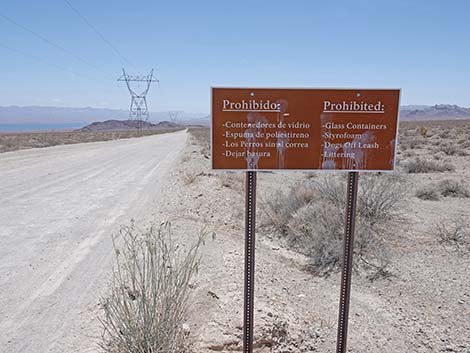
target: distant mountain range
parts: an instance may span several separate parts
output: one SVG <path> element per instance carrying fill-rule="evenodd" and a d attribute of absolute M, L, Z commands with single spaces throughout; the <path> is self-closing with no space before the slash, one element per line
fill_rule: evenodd
<path fill-rule="evenodd" d="M 470 119 L 470 108 L 465 108 L 457 105 L 441 104 L 431 106 L 405 106 L 401 107 L 400 114 L 400 119 L 405 120 L 442 120 L 465 119 Z"/>
<path fill-rule="evenodd" d="M 127 110 L 119 110 L 87 107 L 83 108 L 50 107 L 38 106 L 27 106 L 23 107 L 13 106 L 0 107 L 0 129 L 9 125 L 22 126 L 20 125 L 49 126 L 61 126 L 61 128 L 79 128 L 94 122 L 112 120 L 129 120 L 129 114 Z M 434 106 L 420 105 L 414 105 L 402 106 L 400 116 L 401 120 L 418 120 L 461 119 L 470 118 L 470 108 L 466 108 L 455 105 L 444 104 L 432 105 Z M 189 113 L 182 111 L 176 112 L 172 111 L 172 120 L 169 112 L 155 112 L 150 114 L 150 122 L 169 121 L 183 125 L 198 125 L 209 126 L 211 117 L 203 113 Z"/>
<path fill-rule="evenodd" d="M 162 121 L 156 124 L 144 121 L 140 122 L 136 120 L 109 120 L 102 122 L 94 122 L 84 127 L 77 130 L 78 131 L 86 132 L 107 131 L 118 131 L 135 130 L 140 128 L 144 130 L 155 130 L 166 129 L 183 128 L 184 126 L 172 122 L 166 121 Z"/>
<path fill-rule="evenodd" d="M 81 127 L 96 121 L 117 120 L 125 120 L 129 119 L 129 112 L 126 110 L 120 110 L 88 107 L 82 108 L 51 107 L 43 106 L 27 106 L 23 107 L 15 106 L 0 106 L 0 125 L 14 124 L 17 125 L 21 124 L 66 125 Z M 176 117 L 175 122 L 186 124 L 200 124 L 200 122 L 209 120 L 207 114 L 199 113 L 189 113 L 182 111 L 172 111 L 172 115 Z M 169 112 L 152 112 L 150 115 L 150 122 L 155 122 L 171 120 Z"/>

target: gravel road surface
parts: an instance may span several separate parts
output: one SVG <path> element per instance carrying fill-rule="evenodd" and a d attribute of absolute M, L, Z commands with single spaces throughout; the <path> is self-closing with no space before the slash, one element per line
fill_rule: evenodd
<path fill-rule="evenodd" d="M 132 218 L 149 220 L 158 206 L 160 195 L 169 170 L 186 141 L 187 132 L 180 132 L 132 139 L 62 146 L 18 151 L 0 154 L 0 352 L 19 353 L 68 352 L 92 352 L 96 350 L 97 320 L 99 297 L 105 288 L 112 258 L 111 235 Z"/>

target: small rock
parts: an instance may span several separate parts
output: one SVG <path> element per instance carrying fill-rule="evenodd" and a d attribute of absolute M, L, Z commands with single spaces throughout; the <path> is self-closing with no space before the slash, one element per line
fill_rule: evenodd
<path fill-rule="evenodd" d="M 213 298 L 218 299 L 220 299 L 218 295 L 215 293 L 209 290 L 207 293 Z"/>

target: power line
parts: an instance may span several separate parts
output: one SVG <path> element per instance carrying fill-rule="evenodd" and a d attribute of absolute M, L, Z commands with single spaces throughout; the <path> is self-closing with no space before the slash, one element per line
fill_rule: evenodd
<path fill-rule="evenodd" d="M 100 68 L 89 62 L 60 45 L 53 42 L 44 36 L 25 26 L 19 23 L 7 16 L 0 14 L 0 17 L 19 28 L 33 35 L 37 38 L 59 50 L 63 52 L 81 62 L 91 67 L 105 75 Z"/>
<path fill-rule="evenodd" d="M 118 49 L 100 32 L 97 29 L 84 15 L 67 0 L 63 0 L 91 29 L 113 50 L 113 52 L 129 65 L 133 66 L 131 62 L 125 57 L 124 57 Z"/>
<path fill-rule="evenodd" d="M 56 64 L 46 60 L 42 58 L 15 48 L 13 48 L 4 44 L 0 43 L 0 47 L 11 51 L 21 55 L 23 56 L 53 67 L 60 70 L 88 80 L 97 80 L 95 79 L 78 73 L 74 71 Z"/>

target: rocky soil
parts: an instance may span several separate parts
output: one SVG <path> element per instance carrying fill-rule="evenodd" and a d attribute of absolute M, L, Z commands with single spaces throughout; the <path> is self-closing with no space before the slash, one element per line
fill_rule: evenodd
<path fill-rule="evenodd" d="M 446 127 L 444 134 L 442 127 L 428 127 L 425 135 L 420 127 L 404 124 L 401 131 L 398 171 L 409 194 L 405 202 L 407 221 L 405 225 L 396 229 L 393 238 L 387 239 L 391 262 L 386 275 L 373 280 L 361 271 L 354 272 L 350 315 L 348 351 L 357 353 L 368 352 L 470 352 L 470 281 L 468 276 L 470 263 L 468 250 L 446 243 L 442 243 L 435 230 L 434 223 L 450 221 L 455 214 L 463 214 L 469 220 L 470 198 L 439 196 L 439 201 L 423 200 L 414 195 L 419 188 L 445 179 L 468 180 L 470 173 L 470 158 L 465 152 L 469 148 L 458 144 L 460 153 L 446 154 L 444 146 L 458 140 L 463 144 L 470 134 L 470 125 Z M 230 352 L 241 351 L 244 259 L 244 174 L 211 171 L 208 140 L 204 140 L 203 132 L 195 132 L 180 157 L 180 162 L 171 174 L 171 183 L 162 197 L 159 217 L 172 220 L 176 233 L 181 234 L 184 241 L 191 241 L 201 229 L 209 233 L 208 239 L 202 250 L 202 264 L 194 286 L 188 322 L 194 352 Z M 255 315 L 255 352 L 334 352 L 337 326 L 340 272 L 334 271 L 327 276 L 317 276 L 307 269 L 308 258 L 286 247 L 270 227 L 265 226 L 267 202 L 275 190 L 284 189 L 310 178 L 322 177 L 314 173 L 258 173 L 258 228 L 256 254 Z M 406 173 L 406 165 L 417 158 L 434 160 L 439 163 L 450 163 L 455 167 L 454 171 L 422 173 Z"/>

